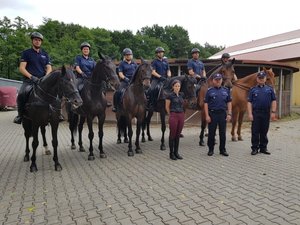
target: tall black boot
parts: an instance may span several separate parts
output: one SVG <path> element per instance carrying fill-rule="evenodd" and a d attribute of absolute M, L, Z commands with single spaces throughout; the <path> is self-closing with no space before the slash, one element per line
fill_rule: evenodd
<path fill-rule="evenodd" d="M 176 137 L 174 143 L 174 154 L 176 158 L 181 160 L 182 158 L 183 160 L 183 157 L 179 155 L 178 150 L 179 152 L 179 142 L 180 138 L 178 137 Z"/>
<path fill-rule="evenodd" d="M 24 101 L 24 93 L 19 93 L 18 97 L 17 98 L 17 105 L 18 115 L 14 118 L 13 122 L 17 124 L 21 124 L 23 119 L 24 109 L 25 106 L 23 105 L 25 104 Z"/>
<path fill-rule="evenodd" d="M 174 138 L 173 140 L 170 136 L 169 138 L 169 142 L 170 154 L 170 159 L 175 160 L 177 160 L 176 156 L 174 154 Z"/>

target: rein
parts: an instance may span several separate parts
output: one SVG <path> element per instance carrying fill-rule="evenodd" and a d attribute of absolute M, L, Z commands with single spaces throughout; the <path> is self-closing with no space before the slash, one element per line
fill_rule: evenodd
<path fill-rule="evenodd" d="M 252 88 L 245 85 L 241 84 L 240 84 L 233 82 L 232 84 L 237 87 L 243 90 L 244 90 L 248 91 Z"/>

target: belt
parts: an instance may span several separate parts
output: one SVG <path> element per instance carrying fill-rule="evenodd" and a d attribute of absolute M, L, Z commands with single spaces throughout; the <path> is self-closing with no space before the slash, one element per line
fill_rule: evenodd
<path fill-rule="evenodd" d="M 209 109 L 209 112 L 213 112 L 218 113 L 226 112 L 226 110 L 222 109 Z"/>

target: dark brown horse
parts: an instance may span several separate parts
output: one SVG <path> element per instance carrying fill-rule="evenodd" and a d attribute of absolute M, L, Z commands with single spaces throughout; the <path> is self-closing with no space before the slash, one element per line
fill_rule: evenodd
<path fill-rule="evenodd" d="M 154 111 L 159 112 L 160 116 L 161 124 L 161 130 L 162 132 L 160 149 L 163 150 L 167 149 L 166 148 L 165 143 L 165 138 L 164 138 L 166 127 L 166 123 L 165 119 L 166 115 L 165 104 L 165 99 L 161 97 L 164 95 L 164 96 L 171 92 L 171 85 L 172 81 L 176 79 L 180 81 L 181 83 L 181 88 L 180 92 L 184 93 L 185 106 L 192 109 L 196 107 L 197 101 L 196 97 L 195 90 L 196 79 L 188 75 L 180 75 L 182 76 L 177 76 L 173 77 L 169 80 L 165 81 L 167 82 L 161 90 L 157 101 L 154 107 L 154 109 L 150 109 L 147 114 L 143 126 L 142 138 L 142 142 L 145 142 L 145 137 L 144 130 L 147 129 L 147 132 L 148 140 L 151 141 L 153 140 L 151 136 L 150 129 L 150 124 Z"/>
<path fill-rule="evenodd" d="M 241 133 L 241 129 L 245 112 L 247 111 L 247 101 L 249 90 L 257 84 L 256 80 L 257 74 L 258 73 L 254 73 L 254 74 L 249 75 L 238 80 L 233 83 L 232 94 L 232 130 L 231 128 L 232 141 L 243 140 Z M 272 70 L 273 69 L 267 70 L 264 67 L 263 71 L 265 71 L 267 75 L 267 77 L 266 84 L 271 86 L 274 87 L 275 83 L 275 75 Z M 237 134 L 235 133 L 236 127 L 237 125 Z"/>
<path fill-rule="evenodd" d="M 200 91 L 199 89 L 197 100 L 199 109 L 201 112 L 201 128 L 199 138 L 199 145 L 201 146 L 205 146 L 204 139 L 204 132 L 207 125 L 206 118 L 205 120 L 204 103 L 204 98 L 206 94 L 208 88 L 212 86 L 212 75 L 219 73 L 223 75 L 223 81 L 222 85 L 226 87 L 231 88 L 232 86 L 232 82 L 234 78 L 235 74 L 234 65 L 235 60 L 234 59 L 231 61 L 221 65 L 214 70 L 212 72 L 209 77 L 208 77 L 206 82 L 200 84 Z"/>
<path fill-rule="evenodd" d="M 146 111 L 145 109 L 147 101 L 144 93 L 150 86 L 150 80 L 151 76 L 152 68 L 150 63 L 143 60 L 142 59 L 142 63 L 137 68 L 129 86 L 124 92 L 120 109 L 116 113 L 117 122 L 118 128 L 118 139 L 120 139 L 121 133 L 126 132 L 126 128 L 128 128 L 128 139 L 129 137 L 128 146 L 128 156 L 133 156 L 134 154 L 132 147 L 132 138 L 133 134 L 132 125 L 132 119 L 136 117 L 136 138 L 135 142 L 136 150 L 135 148 L 136 153 L 142 153 L 139 143 L 139 139 L 141 127 L 144 120 Z"/>
<path fill-rule="evenodd" d="M 33 137 L 32 145 L 33 151 L 31 161 L 30 172 L 37 172 L 36 157 L 36 150 L 39 144 L 38 137 L 38 130 L 40 126 L 43 134 L 45 132 L 44 128 L 49 122 L 51 126 L 52 138 L 52 144 L 54 152 L 53 160 L 54 162 L 55 170 L 61 170 L 62 168 L 58 160 L 57 149 L 58 146 L 57 133 L 59 121 L 61 98 L 63 96 L 67 98 L 73 106 L 78 107 L 83 103 L 78 92 L 75 81 L 76 79 L 72 70 L 66 70 L 64 66 L 61 70 L 56 70 L 41 79 L 38 85 L 34 86 L 33 90 L 30 94 L 29 99 L 26 105 L 26 112 L 22 124 L 25 131 L 26 145 L 26 151 L 24 161 L 29 161 L 29 137 Z"/>
<path fill-rule="evenodd" d="M 106 158 L 106 155 L 103 150 L 103 146 L 102 142 L 103 138 L 103 127 L 106 115 L 105 113 L 107 102 L 105 95 L 105 90 L 107 85 L 111 85 L 113 88 L 117 88 L 119 85 L 119 81 L 118 77 L 116 73 L 116 66 L 109 57 L 99 54 L 100 59 L 97 63 L 93 71 L 92 76 L 90 80 L 85 80 L 83 88 L 80 94 L 83 101 L 82 106 L 74 110 L 68 110 L 69 116 L 69 128 L 71 132 L 71 141 L 72 145 L 71 148 L 75 149 L 76 147 L 74 143 L 74 132 L 76 131 L 78 124 L 79 137 L 79 141 L 78 142 L 80 151 L 85 151 L 82 144 L 82 134 L 83 126 L 86 117 L 89 131 L 88 137 L 90 142 L 89 149 L 89 153 L 88 160 L 93 160 L 95 159 L 93 151 L 93 140 L 94 136 L 93 127 L 93 120 L 96 116 L 98 119 L 98 129 L 99 143 L 98 148 L 100 152 L 100 158 Z M 80 115 L 80 119 L 79 124 L 78 123 L 79 114 Z"/>

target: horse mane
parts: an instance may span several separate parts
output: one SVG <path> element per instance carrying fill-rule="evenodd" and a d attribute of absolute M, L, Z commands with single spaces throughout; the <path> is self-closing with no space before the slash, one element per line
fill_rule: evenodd
<path fill-rule="evenodd" d="M 140 63 L 142 64 L 139 64 L 133 75 L 130 83 L 134 83 L 136 79 L 137 75 L 138 74 L 140 69 L 141 69 L 141 66 L 145 63 Z"/>

